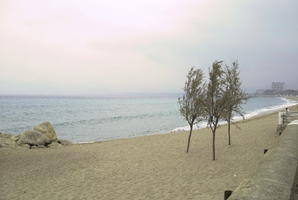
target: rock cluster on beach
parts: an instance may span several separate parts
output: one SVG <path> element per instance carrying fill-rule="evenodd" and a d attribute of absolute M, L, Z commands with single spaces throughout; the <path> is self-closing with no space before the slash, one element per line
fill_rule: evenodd
<path fill-rule="evenodd" d="M 53 127 L 50 122 L 44 122 L 34 127 L 33 130 L 27 130 L 22 133 L 18 135 L 15 135 L 0 133 L 0 147 L 26 147 L 30 148 L 34 147 L 57 147 L 59 146 L 71 144 L 69 141 L 63 140 L 59 140 Z"/>

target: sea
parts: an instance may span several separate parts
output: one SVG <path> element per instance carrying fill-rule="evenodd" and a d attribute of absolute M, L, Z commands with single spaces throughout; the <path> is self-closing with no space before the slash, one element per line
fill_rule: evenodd
<path fill-rule="evenodd" d="M 158 134 L 188 130 L 187 123 L 179 113 L 178 96 L 168 95 L 162 96 L 139 96 L 135 97 L 131 96 L 119 97 L 77 97 L 33 96 L 0 96 L 0 132 L 4 133 L 19 134 L 26 130 L 32 129 L 36 125 L 44 121 L 48 121 L 52 124 L 56 131 L 58 138 L 69 140 L 76 143 L 81 143 L 110 140 L 120 138 L 125 138 L 155 134 Z M 248 118 L 282 109 L 296 104 L 296 102 L 280 97 L 252 97 L 242 106 L 246 118 Z M 206 127 L 206 123 L 202 122 L 195 127 L 202 128 Z M 235 116 L 234 120 L 241 120 L 241 116 Z"/>

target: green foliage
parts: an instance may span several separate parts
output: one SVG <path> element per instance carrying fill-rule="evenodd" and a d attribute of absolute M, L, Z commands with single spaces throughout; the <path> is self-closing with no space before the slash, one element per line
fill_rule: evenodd
<path fill-rule="evenodd" d="M 236 113 L 242 116 L 243 116 L 243 113 L 241 105 L 246 101 L 248 97 L 245 93 L 241 88 L 241 83 L 239 75 L 240 75 L 239 66 L 238 62 L 236 61 L 232 63 L 232 67 L 226 66 L 225 75 L 225 89 L 226 107 L 224 115 L 225 120 L 230 121 L 233 116 L 233 113 Z"/>
<path fill-rule="evenodd" d="M 181 114 L 188 123 L 190 125 L 192 125 L 197 122 L 204 119 L 201 117 L 203 116 L 203 112 L 204 110 L 202 104 L 202 99 L 204 95 L 204 91 L 203 74 L 201 70 L 200 69 L 194 70 L 194 68 L 191 68 L 187 76 L 187 80 L 185 83 L 184 90 L 184 94 L 181 99 L 180 97 L 178 100 L 180 107 L 180 112 Z"/>
<path fill-rule="evenodd" d="M 206 94 L 204 103 L 206 112 L 206 116 L 208 120 L 208 124 L 212 131 L 215 131 L 217 127 L 219 120 L 223 118 L 225 110 L 226 102 L 225 90 L 224 83 L 225 83 L 224 76 L 224 72 L 222 69 L 222 61 L 215 61 L 212 65 L 212 67 L 209 73 L 209 80 L 207 88 L 207 92 Z"/>

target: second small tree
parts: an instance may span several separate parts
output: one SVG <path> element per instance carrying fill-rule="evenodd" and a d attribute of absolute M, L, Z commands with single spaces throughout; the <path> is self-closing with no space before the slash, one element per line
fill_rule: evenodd
<path fill-rule="evenodd" d="M 208 121 L 208 126 L 210 127 L 212 134 L 212 157 L 214 161 L 215 159 L 215 137 L 216 133 L 219 123 L 220 120 L 224 118 L 226 110 L 226 103 L 227 101 L 225 93 L 225 89 L 224 84 L 225 86 L 224 72 L 222 69 L 222 61 L 215 61 L 212 65 L 212 66 L 209 73 L 209 80 L 207 88 L 207 91 L 204 102 L 204 108 L 205 108 Z"/>

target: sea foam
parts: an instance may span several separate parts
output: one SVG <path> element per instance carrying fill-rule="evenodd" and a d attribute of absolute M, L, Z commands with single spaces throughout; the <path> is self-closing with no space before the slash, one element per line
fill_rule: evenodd
<path fill-rule="evenodd" d="M 284 103 L 280 105 L 270 106 L 255 110 L 251 111 L 247 111 L 244 115 L 244 117 L 240 116 L 237 116 L 233 117 L 232 122 L 235 122 L 254 117 L 272 113 L 278 111 L 285 109 L 285 108 L 293 106 L 298 104 L 298 102 L 296 101 L 290 100 L 285 98 L 281 98 L 284 102 Z M 195 125 L 193 129 L 195 130 L 204 128 L 208 127 L 208 122 L 207 124 L 206 120 Z M 187 131 L 191 130 L 189 126 L 184 126 L 182 127 L 178 127 L 172 130 L 171 132 Z M 225 121 L 221 121 L 220 120 L 219 125 L 223 125 L 228 123 Z"/>

